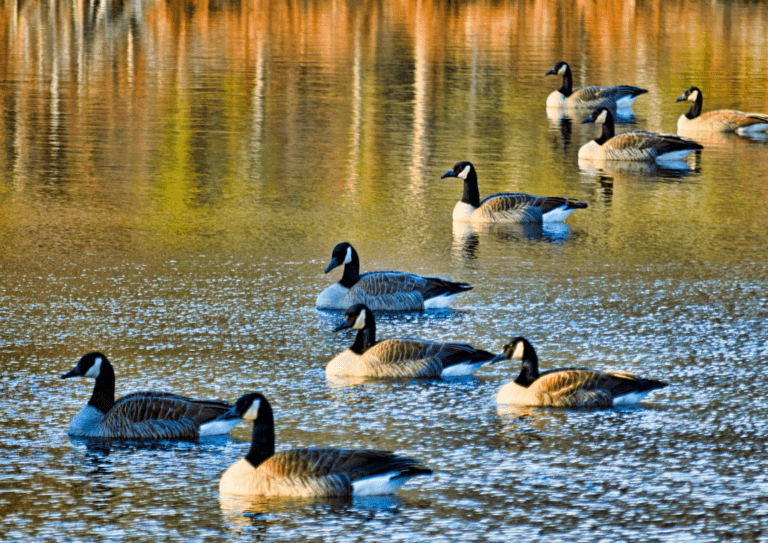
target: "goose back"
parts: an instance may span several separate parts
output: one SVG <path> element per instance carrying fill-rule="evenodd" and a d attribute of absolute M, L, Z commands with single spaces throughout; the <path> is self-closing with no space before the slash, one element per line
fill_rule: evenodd
<path fill-rule="evenodd" d="M 245 418 L 253 421 L 252 441 L 248 455 L 228 468 L 221 477 L 219 487 L 222 493 L 244 495 L 262 495 L 292 497 L 340 497 L 356 495 L 372 495 L 392 493 L 412 477 L 431 474 L 431 470 L 416 460 L 382 450 L 355 450 L 335 448 L 304 448 L 275 452 L 273 414 L 268 402 L 261 394 L 251 393 L 242 396 L 222 418 Z"/>
<path fill-rule="evenodd" d="M 359 274 L 359 259 L 355 250 L 348 242 L 342 242 L 334 248 L 331 264 L 326 268 L 326 273 L 335 267 L 344 264 L 344 271 L 341 280 L 325 289 L 317 298 L 316 308 L 323 309 L 345 310 L 358 303 L 364 304 L 377 311 L 422 311 L 435 308 L 446 307 L 460 294 L 474 288 L 466 283 L 452 281 L 446 278 L 425 276 L 397 271 L 377 271 Z"/>
<path fill-rule="evenodd" d="M 700 144 L 677 135 L 636 130 L 615 134 L 613 116 L 607 108 L 600 108 L 581 123 L 595 122 L 602 123 L 602 132 L 600 137 L 587 143 L 579 149 L 578 158 L 584 160 L 659 161 L 681 160 L 694 150 L 704 148 Z"/>
<path fill-rule="evenodd" d="M 682 95 L 677 98 L 675 102 L 684 101 L 692 101 L 690 109 L 679 117 L 677 125 L 678 132 L 734 132 L 743 135 L 768 131 L 768 115 L 757 113 L 747 113 L 736 110 L 718 110 L 702 113 L 703 101 L 703 94 L 698 87 L 692 86 L 684 91 Z"/>
<path fill-rule="evenodd" d="M 96 380 L 90 402 L 73 418 L 68 428 L 68 434 L 75 437 L 93 437 L 119 439 L 196 439 L 201 435 L 228 432 L 236 422 L 225 425 L 213 425 L 212 421 L 231 408 L 231 404 L 218 400 L 200 400 L 166 392 L 140 392 L 129 394 L 115 401 L 114 396 L 114 371 L 109 361 L 101 353 L 89 353 L 81 358 L 76 367 L 61 378 L 88 376 Z"/>
<path fill-rule="evenodd" d="M 588 207 L 586 203 L 582 203 L 570 198 L 533 196 L 523 193 L 497 193 L 480 200 L 478 186 L 477 173 L 473 165 L 467 161 L 462 161 L 455 164 L 453 169 L 443 174 L 440 178 L 453 177 L 463 180 L 464 190 L 461 200 L 454 206 L 453 217 L 454 222 L 487 223 L 539 223 L 551 221 L 563 221 L 574 210 Z"/>

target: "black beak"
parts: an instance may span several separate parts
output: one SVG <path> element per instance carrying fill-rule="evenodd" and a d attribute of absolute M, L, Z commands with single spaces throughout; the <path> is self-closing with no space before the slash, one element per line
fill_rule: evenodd
<path fill-rule="evenodd" d="M 228 420 L 239 419 L 243 417 L 237 412 L 237 406 L 235 405 L 228 410 L 212 420 Z"/>
<path fill-rule="evenodd" d="M 556 73 L 554 69 L 550 69 L 549 71 L 544 74 L 545 76 L 552 75 L 556 74 Z"/>
<path fill-rule="evenodd" d="M 488 361 L 488 364 L 493 364 L 501 361 L 506 360 L 509 358 L 503 353 L 496 355 L 495 357 Z"/>
<path fill-rule="evenodd" d="M 684 93 L 675 100 L 675 102 L 678 102 L 687 100 L 685 93 Z"/>
<path fill-rule="evenodd" d="M 331 259 L 331 261 L 325 270 L 325 273 L 327 273 L 340 265 L 339 261 L 335 258 L 335 257 Z"/>
<path fill-rule="evenodd" d="M 334 332 L 337 332 L 341 330 L 347 329 L 352 327 L 353 323 L 347 320 L 344 320 L 344 321 L 334 328 Z"/>
<path fill-rule="evenodd" d="M 594 122 L 594 118 L 591 116 L 582 121 L 581 124 L 592 123 Z"/>
<path fill-rule="evenodd" d="M 76 367 L 61 376 L 61 379 L 63 379 L 82 376 L 82 374 L 79 368 L 79 366 L 76 366 Z"/>
<path fill-rule="evenodd" d="M 448 177 L 456 177 L 454 170 L 450 170 L 441 176 L 441 179 Z"/>

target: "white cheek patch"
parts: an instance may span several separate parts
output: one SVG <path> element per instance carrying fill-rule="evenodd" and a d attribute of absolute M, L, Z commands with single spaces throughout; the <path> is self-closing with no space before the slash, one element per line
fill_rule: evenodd
<path fill-rule="evenodd" d="M 366 315 L 366 310 L 362 310 L 358 316 L 352 328 L 357 330 L 362 329 L 365 327 Z"/>
<path fill-rule="evenodd" d="M 98 378 L 100 373 L 100 369 L 102 362 L 102 358 L 98 357 L 93 364 L 86 373 L 85 377 Z"/>
<path fill-rule="evenodd" d="M 596 119 L 595 122 L 600 123 L 605 123 L 607 116 L 607 111 L 605 110 L 604 109 Z"/>
<path fill-rule="evenodd" d="M 688 98 L 688 100 L 693 101 L 695 102 L 698 98 L 699 92 L 695 90 L 691 94 Z"/>
<path fill-rule="evenodd" d="M 524 348 L 524 344 L 521 340 L 515 345 L 512 357 L 512 359 L 521 360 L 523 359 Z"/>
<path fill-rule="evenodd" d="M 468 176 L 471 169 L 471 168 L 468 164 L 462 171 L 458 176 L 461 180 L 466 180 Z"/>
<path fill-rule="evenodd" d="M 242 418 L 246 420 L 256 420 L 258 417 L 258 413 L 260 405 L 260 400 L 255 400 L 249 408 L 244 414 Z"/>
<path fill-rule="evenodd" d="M 352 248 L 351 246 L 347 248 L 347 251 L 346 256 L 344 262 L 345 265 L 351 263 L 352 259 Z"/>
<path fill-rule="evenodd" d="M 558 74 L 560 75 L 564 75 L 567 69 L 567 65 L 564 65 L 559 69 Z"/>

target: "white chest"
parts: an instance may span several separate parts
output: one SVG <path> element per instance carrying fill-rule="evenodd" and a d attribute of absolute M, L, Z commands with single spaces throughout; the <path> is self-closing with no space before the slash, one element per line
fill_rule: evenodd
<path fill-rule="evenodd" d="M 566 97 L 559 91 L 554 91 L 548 96 L 546 104 L 547 108 L 558 108 L 564 105 Z"/>
<path fill-rule="evenodd" d="M 354 352 L 349 348 L 338 355 L 329 362 L 326 367 L 326 376 L 359 376 L 360 365 L 359 364 L 360 355 Z"/>
<path fill-rule="evenodd" d="M 477 208 L 465 202 L 459 201 L 454 208 L 453 213 L 453 220 L 460 222 L 466 222 L 471 221 L 473 213 Z"/>
<path fill-rule="evenodd" d="M 68 429 L 68 434 L 72 436 L 90 436 L 95 434 L 96 430 L 104 415 L 101 411 L 90 405 L 87 405 L 77 413 L 70 423 Z"/>
<path fill-rule="evenodd" d="M 334 283 L 319 294 L 316 303 L 316 307 L 319 309 L 347 309 L 347 304 L 345 299 L 350 290 L 339 283 Z"/>
<path fill-rule="evenodd" d="M 513 381 L 503 386 L 499 391 L 497 395 L 497 403 L 501 404 L 525 406 L 528 405 L 536 405 L 536 402 L 532 400 L 530 391 L 528 388 L 522 387 Z"/>

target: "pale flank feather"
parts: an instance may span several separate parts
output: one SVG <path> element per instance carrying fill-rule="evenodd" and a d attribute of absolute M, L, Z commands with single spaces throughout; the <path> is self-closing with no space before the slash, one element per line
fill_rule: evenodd
<path fill-rule="evenodd" d="M 430 470 L 416 460 L 380 450 L 357 450 L 330 448 L 306 448 L 275 452 L 274 423 L 271 406 L 263 396 L 257 393 L 250 393 L 240 398 L 232 409 L 220 418 L 246 417 L 254 422 L 250 452 L 226 470 L 220 479 L 219 490 L 224 494 L 296 497 L 340 497 L 358 495 L 373 495 L 393 493 L 408 480 L 416 476 L 432 474 Z"/>

